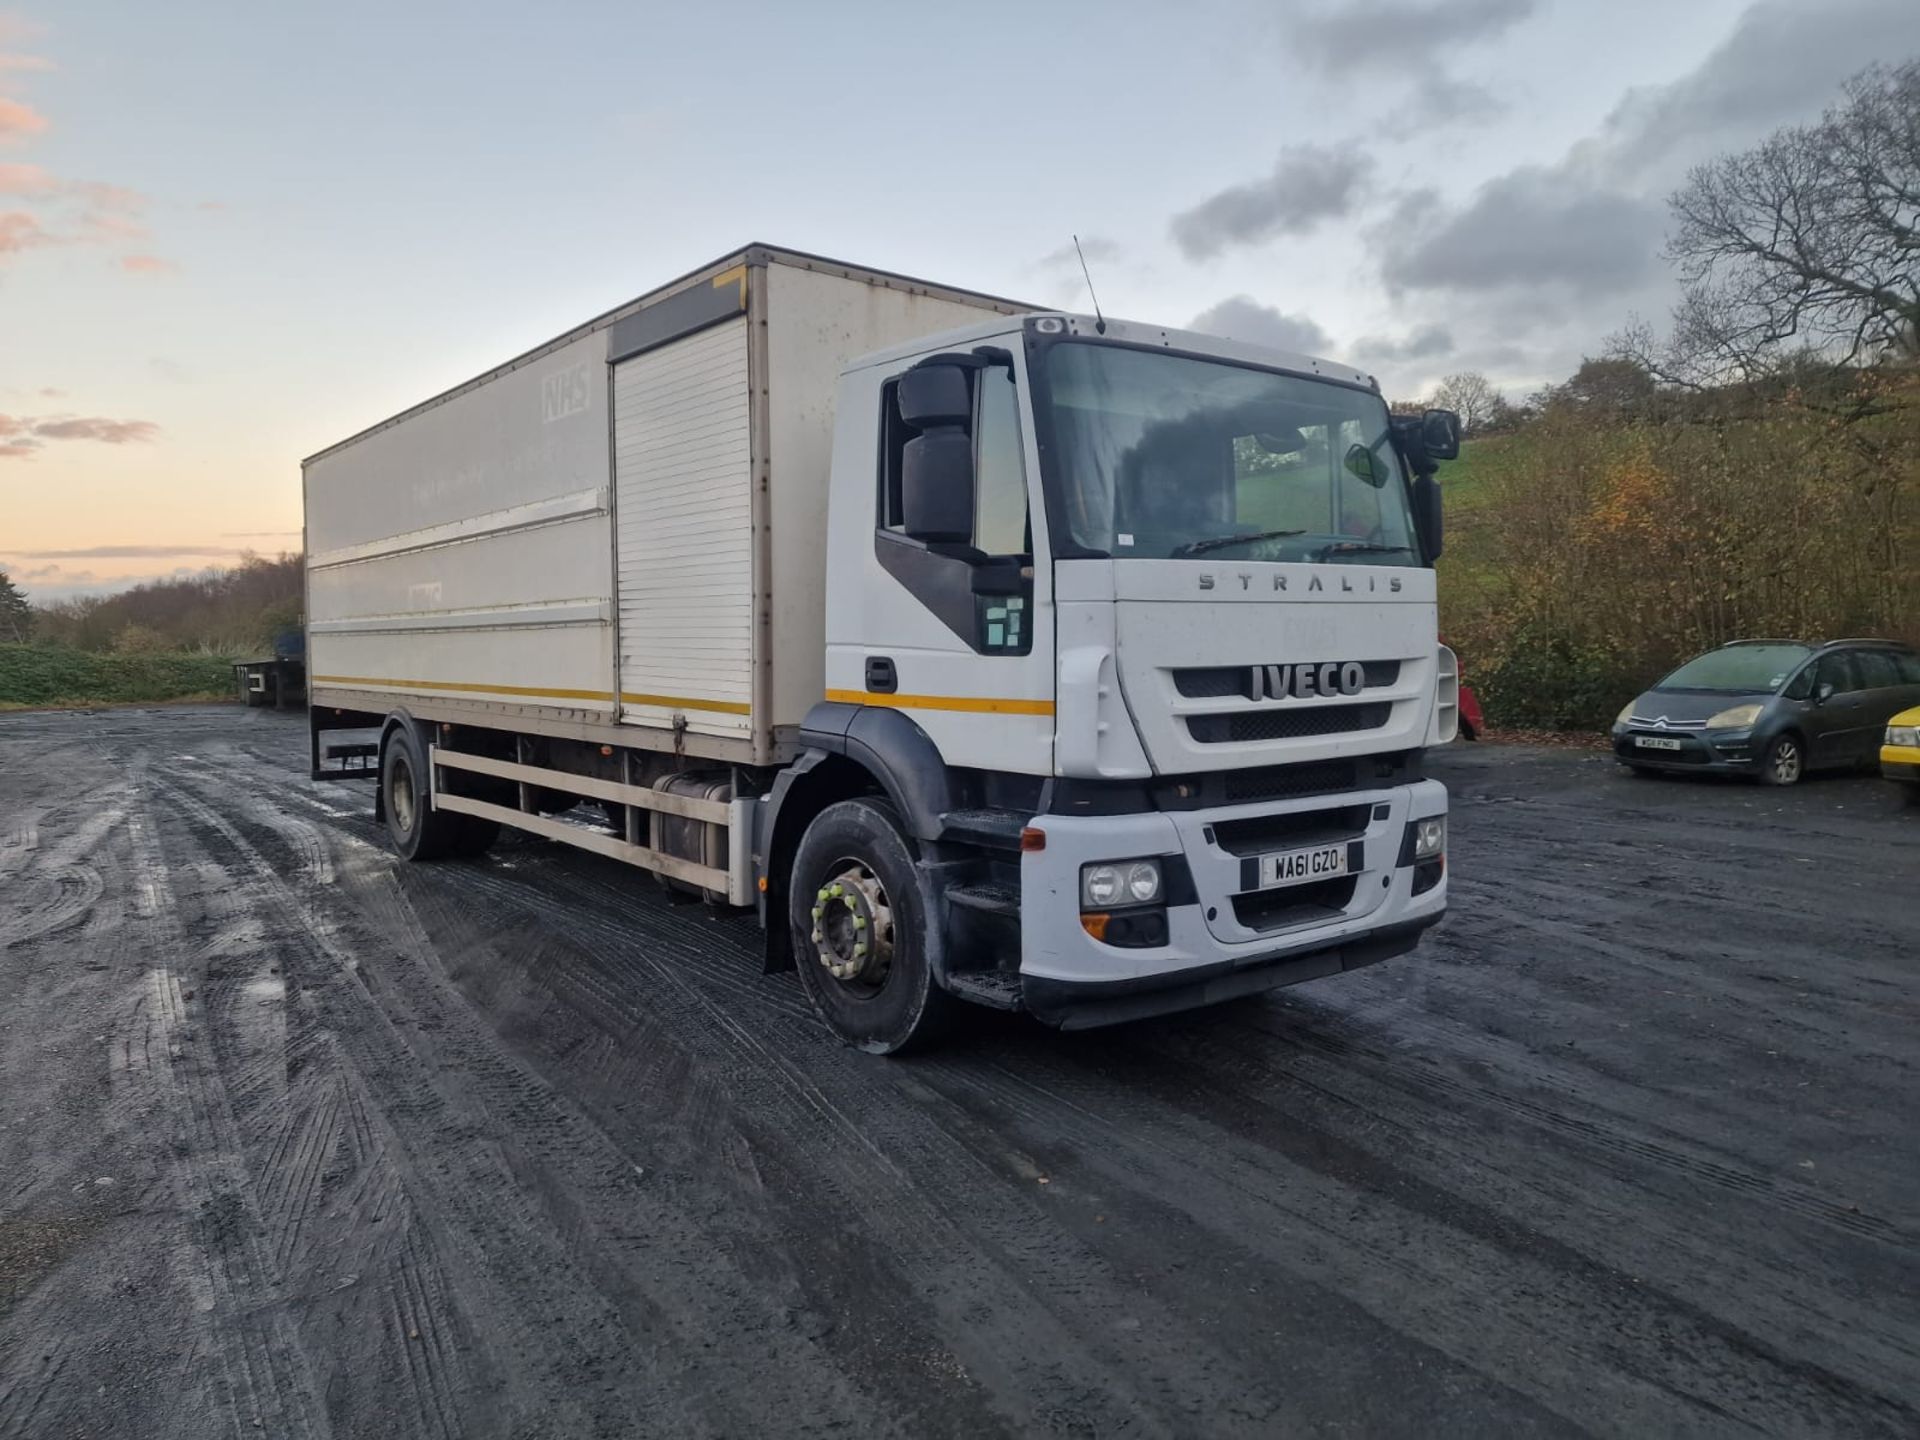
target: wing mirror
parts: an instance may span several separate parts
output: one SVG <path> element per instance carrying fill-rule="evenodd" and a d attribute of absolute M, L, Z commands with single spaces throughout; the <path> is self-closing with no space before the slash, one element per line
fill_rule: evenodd
<path fill-rule="evenodd" d="M 1458 457 L 1460 445 L 1460 422 L 1458 413 L 1443 409 L 1428 409 L 1423 414 L 1421 424 L 1421 437 L 1428 456 L 1435 460 L 1451 460 Z"/>
<path fill-rule="evenodd" d="M 1813 697 L 1815 705 L 1824 705 L 1836 692 L 1836 688 L 1833 682 L 1822 682 L 1815 689 Z"/>
<path fill-rule="evenodd" d="M 906 442 L 902 450 L 901 499 L 903 528 L 910 537 L 928 544 L 969 542 L 974 528 L 975 482 L 972 442 L 967 428 L 971 417 L 971 394 L 967 371 L 958 365 L 933 364 L 916 367 L 901 377 L 895 390 L 901 420 L 921 433 Z"/>

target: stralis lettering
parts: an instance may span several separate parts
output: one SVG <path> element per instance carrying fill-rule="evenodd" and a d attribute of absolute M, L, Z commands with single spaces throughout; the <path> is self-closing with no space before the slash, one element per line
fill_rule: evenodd
<path fill-rule="evenodd" d="M 1303 588 L 1305 593 L 1336 593 L 1357 594 L 1400 593 L 1403 588 L 1402 576 L 1357 575 L 1351 571 L 1336 577 L 1337 589 L 1330 592 L 1326 577 L 1318 573 L 1309 573 Z M 1269 586 L 1273 592 L 1289 592 L 1289 575 L 1282 573 L 1272 573 Z M 1243 572 L 1237 572 L 1228 578 L 1239 581 L 1239 590 L 1251 592 L 1255 575 Z M 1217 576 L 1203 572 L 1197 577 L 1199 589 L 1209 591 L 1218 588 Z"/>
<path fill-rule="evenodd" d="M 1365 687 L 1365 669 L 1359 662 L 1325 662 L 1319 663 L 1256 665 L 1251 668 L 1250 699 L 1257 700 L 1359 694 Z"/>

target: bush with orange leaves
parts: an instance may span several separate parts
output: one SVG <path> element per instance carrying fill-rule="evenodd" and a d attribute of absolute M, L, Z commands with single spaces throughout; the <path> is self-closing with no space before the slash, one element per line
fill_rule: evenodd
<path fill-rule="evenodd" d="M 1729 640 L 1762 636 L 1822 639 L 1845 635 L 1885 635 L 1920 643 L 1920 375 L 1910 369 L 1853 369 L 1805 364 L 1766 383 L 1694 395 L 1666 392 L 1629 407 L 1580 403 L 1550 392 L 1533 420 L 1512 437 L 1478 443 L 1471 460 L 1480 502 L 1455 518 L 1441 569 L 1442 627 L 1461 651 L 1493 724 L 1565 728 L 1604 727 L 1623 702 L 1681 660 Z"/>

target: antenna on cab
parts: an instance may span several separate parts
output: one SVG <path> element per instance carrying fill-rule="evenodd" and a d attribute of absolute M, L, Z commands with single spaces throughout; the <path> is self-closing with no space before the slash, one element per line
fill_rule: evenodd
<path fill-rule="evenodd" d="M 1104 318 L 1101 312 L 1089 270 L 1077 234 L 1072 236 L 1076 253 L 1081 263 L 1096 317 L 1096 332 L 1104 336 L 1106 329 Z"/>

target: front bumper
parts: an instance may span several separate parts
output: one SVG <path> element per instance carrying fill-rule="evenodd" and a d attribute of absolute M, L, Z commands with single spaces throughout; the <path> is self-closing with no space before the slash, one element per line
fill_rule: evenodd
<path fill-rule="evenodd" d="M 1044 815 L 1033 822 L 1047 834 L 1045 848 L 1022 856 L 1021 900 L 1022 1002 L 1039 1019 L 1066 1028 L 1082 1028 L 1178 1010 L 1358 968 L 1412 948 L 1420 933 L 1443 917 L 1448 900 L 1444 863 L 1402 864 L 1402 845 L 1409 821 L 1447 814 L 1446 791 L 1437 781 L 1220 809 L 1099 816 Z M 1146 948 L 1118 947 L 1094 940 L 1080 924 L 1079 875 L 1083 863 L 1176 853 L 1185 859 L 1194 881 L 1194 902 L 1167 906 L 1167 944 Z M 1338 881 L 1264 890 L 1248 886 L 1253 854 L 1331 843 L 1349 844 L 1350 871 Z"/>
<path fill-rule="evenodd" d="M 1767 741 L 1746 730 L 1666 732 L 1627 728 L 1613 731 L 1614 754 L 1623 763 L 1662 770 L 1751 774 L 1758 771 L 1766 755 Z M 1636 744 L 1638 736 L 1677 742 L 1680 749 L 1650 748 Z"/>
<path fill-rule="evenodd" d="M 1920 747 L 1914 747 L 1883 745 L 1879 753 L 1882 774 L 1887 779 L 1905 783 L 1920 784 Z"/>

